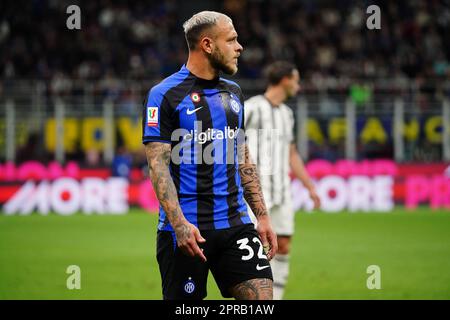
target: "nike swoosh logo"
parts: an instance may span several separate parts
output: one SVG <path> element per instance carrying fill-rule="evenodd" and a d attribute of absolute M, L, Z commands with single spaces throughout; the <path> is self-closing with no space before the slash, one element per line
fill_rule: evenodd
<path fill-rule="evenodd" d="M 270 267 L 270 265 L 264 266 L 260 267 L 262 266 L 259 266 L 259 264 L 257 264 L 256 269 L 259 271 Z"/>
<path fill-rule="evenodd" d="M 186 115 L 190 115 L 194 113 L 200 109 L 204 107 L 202 106 L 197 108 L 193 110 L 191 110 L 187 109 L 186 113 L 188 114 Z"/>

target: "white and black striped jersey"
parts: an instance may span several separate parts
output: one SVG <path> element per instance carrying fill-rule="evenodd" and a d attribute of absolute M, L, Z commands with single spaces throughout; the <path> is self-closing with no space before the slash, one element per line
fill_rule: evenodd
<path fill-rule="evenodd" d="M 252 159 L 257 165 L 266 205 L 269 210 L 273 205 L 279 205 L 291 200 L 289 172 L 290 170 L 289 157 L 290 144 L 294 142 L 294 116 L 293 112 L 287 105 L 283 103 L 278 106 L 272 106 L 270 102 L 266 99 L 264 95 L 257 95 L 245 101 L 245 124 L 247 141 Z"/>

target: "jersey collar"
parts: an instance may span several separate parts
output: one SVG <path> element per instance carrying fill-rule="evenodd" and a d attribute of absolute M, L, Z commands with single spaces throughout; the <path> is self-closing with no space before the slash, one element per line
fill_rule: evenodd
<path fill-rule="evenodd" d="M 216 86 L 219 82 L 220 81 L 220 77 L 218 75 L 216 78 L 209 80 L 197 77 L 193 73 L 188 70 L 185 64 L 184 63 L 180 70 L 181 73 L 185 74 L 189 74 L 189 76 L 195 79 L 195 83 L 201 86 L 205 86 L 208 87 L 212 86 L 212 87 Z"/>

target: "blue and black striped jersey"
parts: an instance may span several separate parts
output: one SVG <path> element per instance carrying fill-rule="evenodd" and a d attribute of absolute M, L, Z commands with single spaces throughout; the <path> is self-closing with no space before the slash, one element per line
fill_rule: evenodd
<path fill-rule="evenodd" d="M 244 120 L 243 99 L 240 87 L 234 82 L 221 78 L 210 80 L 198 78 L 184 66 L 179 71 L 165 79 L 150 90 L 144 103 L 142 143 L 155 142 L 171 143 L 172 153 L 169 169 L 176 188 L 181 209 L 187 220 L 197 226 L 200 230 L 223 229 L 239 225 L 251 223 L 243 196 L 243 190 L 238 169 L 237 145 L 244 142 Z M 160 206 L 158 230 L 173 230 L 162 207 Z"/>

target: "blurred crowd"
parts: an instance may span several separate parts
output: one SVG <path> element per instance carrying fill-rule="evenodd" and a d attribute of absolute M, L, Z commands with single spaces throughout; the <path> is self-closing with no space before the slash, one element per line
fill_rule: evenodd
<path fill-rule="evenodd" d="M 47 115 L 53 114 L 53 96 L 67 95 L 68 112 L 86 115 L 99 110 L 105 101 L 115 101 L 117 115 L 138 116 L 145 92 L 157 81 L 178 70 L 187 58 L 187 48 L 182 25 L 193 13 L 206 9 L 223 12 L 232 17 L 244 50 L 239 62 L 238 78 L 246 97 L 263 92 L 264 84 L 261 80 L 263 67 L 274 60 L 282 59 L 291 60 L 299 67 L 302 79 L 303 97 L 307 97 L 313 111 L 323 115 L 343 116 L 345 98 L 350 97 L 360 109 L 370 114 L 374 105 L 379 112 L 391 112 L 394 96 L 401 96 L 410 106 L 422 111 L 430 110 L 432 106 L 440 108 L 441 98 L 450 94 L 450 0 L 407 0 L 390 1 L 340 0 L 197 0 L 193 1 L 173 0 L 97 0 L 17 0 L 13 1 L 0 1 L 0 100 L 12 96 L 17 105 L 28 112 L 31 107 Z M 344 157 L 345 146 L 326 143 L 321 146 L 309 145 L 310 158 L 336 159 Z M 357 146 L 358 158 L 393 158 L 393 149 L 391 144 Z M 42 131 L 18 152 L 18 161 L 33 158 L 45 158 L 35 146 L 42 146 Z M 441 159 L 440 146 L 414 146 L 408 159 L 422 159 L 435 153 L 429 160 Z M 372 4 L 379 5 L 381 13 L 381 30 L 369 30 L 365 24 L 370 15 L 365 9 Z M 73 3 L 81 8 L 81 30 L 69 30 L 65 23 L 71 14 L 65 11 Z M 102 162 L 101 155 L 94 152 L 85 154 L 79 150 L 74 155 L 67 155 L 67 159 L 85 161 L 88 167 Z M 128 157 L 117 160 L 117 174 L 126 172 Z M 24 83 L 28 80 L 39 79 L 44 81 Z M 41 125 L 33 125 L 34 131 L 39 131 Z"/>
<path fill-rule="evenodd" d="M 191 1 L 175 0 L 145 1 L 111 1 L 107 0 L 95 1 L 18 0 L 0 2 L 0 73 L 2 79 L 21 78 L 57 79 L 60 86 L 64 84 L 64 79 L 135 79 L 152 79 L 164 77 L 179 69 L 186 59 L 187 51 L 181 24 L 195 12 L 205 8 L 221 11 L 232 17 L 244 50 L 240 63 L 239 76 L 245 78 L 257 78 L 261 76 L 261 67 L 276 59 L 289 59 L 295 62 L 302 72 L 304 78 L 312 78 L 316 75 L 356 78 L 442 78 L 450 76 L 450 0 L 355 1 L 349 0 L 337 1 L 293 0 L 274 1 L 252 0 Z M 75 3 L 81 8 L 81 30 L 67 30 L 66 25 L 66 7 Z M 365 22 L 370 14 L 366 13 L 366 7 L 376 3 L 381 9 L 381 30 L 368 30 Z"/>

